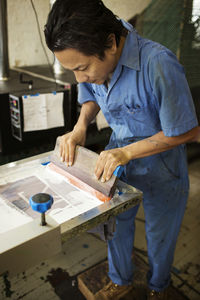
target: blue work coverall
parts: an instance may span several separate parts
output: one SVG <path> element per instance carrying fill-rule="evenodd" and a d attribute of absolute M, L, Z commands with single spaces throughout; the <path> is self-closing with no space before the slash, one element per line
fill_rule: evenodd
<path fill-rule="evenodd" d="M 78 100 L 81 104 L 88 101 L 95 101 L 99 106 L 113 131 L 107 149 L 121 147 L 149 137 L 161 131 L 168 137 L 178 136 L 185 133 L 198 125 L 194 108 L 193 102 L 183 69 L 172 52 L 165 47 L 155 42 L 140 37 L 131 25 L 121 20 L 128 32 L 122 53 L 111 79 L 109 86 L 84 83 L 79 84 L 79 93 Z M 143 204 L 145 215 L 145 224 L 149 263 L 150 269 L 147 275 L 149 288 L 160 292 L 170 284 L 170 269 L 172 264 L 176 242 L 187 201 L 189 186 L 185 145 L 180 145 L 170 150 L 143 158 L 132 160 L 126 165 L 121 179 L 131 185 L 143 191 Z M 139 206 L 137 206 L 116 217 L 116 231 L 112 240 L 108 240 L 108 248 L 109 276 L 114 283 L 121 285 L 131 284 L 133 277 L 133 268 L 131 258 L 133 246 L 135 225 L 134 220 Z"/>

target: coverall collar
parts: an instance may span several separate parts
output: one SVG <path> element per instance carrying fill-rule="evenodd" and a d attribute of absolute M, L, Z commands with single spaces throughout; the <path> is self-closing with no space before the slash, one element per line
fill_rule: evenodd
<path fill-rule="evenodd" d="M 136 31 L 131 24 L 126 22 L 123 20 L 121 20 L 122 23 L 124 27 L 128 30 L 128 34 L 126 38 L 126 39 L 122 52 L 119 62 L 120 64 L 132 69 L 139 70 L 140 70 L 139 53 L 138 41 L 137 37 L 137 33 Z"/>

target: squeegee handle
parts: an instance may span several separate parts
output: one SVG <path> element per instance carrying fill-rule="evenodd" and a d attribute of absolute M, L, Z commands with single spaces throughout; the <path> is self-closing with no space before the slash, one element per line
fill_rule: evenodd
<path fill-rule="evenodd" d="M 124 167 L 120 165 L 119 167 L 118 165 L 113 173 L 115 176 L 119 178 L 122 174 L 124 169 Z"/>

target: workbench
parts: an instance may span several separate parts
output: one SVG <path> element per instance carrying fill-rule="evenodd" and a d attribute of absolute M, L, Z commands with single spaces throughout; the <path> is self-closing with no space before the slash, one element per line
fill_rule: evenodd
<path fill-rule="evenodd" d="M 62 244 L 71 238 L 81 233 L 89 230 L 104 222 L 108 221 L 111 217 L 119 214 L 140 203 L 142 199 L 142 192 L 131 186 L 130 186 L 119 180 L 117 184 L 117 188 L 113 198 L 109 201 L 104 203 L 99 200 L 91 199 L 83 192 L 72 187 L 72 191 L 63 179 L 54 177 L 48 169 L 48 162 L 50 161 L 52 152 L 49 152 L 0 166 L 0 237 L 1 241 L 0 248 L 0 275 L 7 273 L 11 276 L 24 271 L 28 268 L 62 251 Z M 52 193 L 54 198 L 57 199 L 46 217 L 47 222 L 47 226 L 40 226 L 40 216 L 35 212 L 31 212 L 27 199 L 32 195 L 42 191 Z M 80 209 L 76 209 L 79 205 Z"/>

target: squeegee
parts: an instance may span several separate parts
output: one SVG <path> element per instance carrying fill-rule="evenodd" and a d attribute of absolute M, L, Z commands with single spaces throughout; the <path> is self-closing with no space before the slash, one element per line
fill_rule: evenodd
<path fill-rule="evenodd" d="M 89 193 L 97 198 L 102 201 L 109 201 L 112 197 L 114 193 L 116 186 L 117 179 L 121 174 L 123 170 L 123 166 L 118 166 L 112 176 L 110 180 L 103 183 L 100 180 L 96 179 L 94 171 L 95 169 L 96 163 L 98 159 L 98 154 L 88 149 L 81 146 L 76 146 L 74 162 L 72 166 L 67 166 L 66 162 L 62 162 L 60 157 L 59 150 L 59 141 L 57 138 L 56 146 L 51 157 L 51 162 L 49 165 L 50 168 L 56 172 L 62 175 L 66 178 L 69 183 L 79 188 L 79 189 Z"/>

